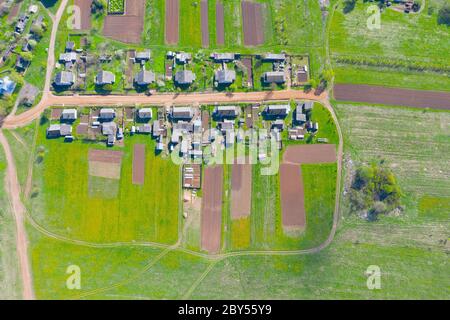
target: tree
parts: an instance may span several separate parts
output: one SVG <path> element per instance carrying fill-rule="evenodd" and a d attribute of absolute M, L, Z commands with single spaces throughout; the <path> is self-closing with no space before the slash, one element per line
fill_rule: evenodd
<path fill-rule="evenodd" d="M 446 4 L 439 10 L 438 15 L 438 24 L 444 24 L 448 26 L 450 26 L 450 5 L 448 4 Z"/>
<path fill-rule="evenodd" d="M 42 26 L 34 24 L 33 24 L 30 30 L 34 35 L 36 38 L 40 39 L 43 35 L 44 30 L 43 30 Z"/>
<path fill-rule="evenodd" d="M 23 59 L 28 62 L 31 62 L 33 58 L 33 54 L 30 52 L 22 52 L 20 55 L 22 58 Z"/>

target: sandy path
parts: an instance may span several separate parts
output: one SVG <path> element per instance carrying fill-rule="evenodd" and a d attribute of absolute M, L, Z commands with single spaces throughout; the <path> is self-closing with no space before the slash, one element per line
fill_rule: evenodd
<path fill-rule="evenodd" d="M 26 300 L 30 300 L 34 299 L 31 270 L 30 263 L 29 263 L 27 246 L 28 242 L 24 224 L 24 220 L 25 208 L 22 203 L 20 197 L 21 191 L 16 172 L 16 169 L 12 153 L 9 145 L 2 131 L 0 129 L 0 143 L 2 144 L 6 157 L 7 167 L 5 180 L 6 190 L 9 190 L 8 194 L 11 204 L 16 226 L 16 239 L 17 253 L 19 260 L 19 266 L 22 279 L 23 298 Z"/>

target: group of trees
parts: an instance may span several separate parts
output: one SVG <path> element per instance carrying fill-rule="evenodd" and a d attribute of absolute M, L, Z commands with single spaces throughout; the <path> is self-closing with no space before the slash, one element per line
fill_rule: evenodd
<path fill-rule="evenodd" d="M 450 26 L 450 4 L 448 3 L 447 3 L 439 10 L 438 15 L 438 24 L 444 24 L 448 26 Z"/>
<path fill-rule="evenodd" d="M 369 221 L 376 220 L 379 214 L 387 214 L 400 206 L 400 199 L 402 195 L 400 188 L 394 175 L 390 169 L 383 162 L 380 162 L 369 165 L 362 165 L 357 169 L 353 179 L 349 195 L 351 211 L 366 216 Z"/>

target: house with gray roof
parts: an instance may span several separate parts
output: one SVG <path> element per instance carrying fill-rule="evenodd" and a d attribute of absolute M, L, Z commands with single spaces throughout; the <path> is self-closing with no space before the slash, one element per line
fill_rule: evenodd
<path fill-rule="evenodd" d="M 65 51 L 68 52 L 74 51 L 75 47 L 75 43 L 72 41 L 68 41 L 66 42 Z"/>
<path fill-rule="evenodd" d="M 180 52 L 176 54 L 175 58 L 177 63 L 182 64 L 187 64 L 192 59 L 192 55 L 190 53 Z"/>
<path fill-rule="evenodd" d="M 72 86 L 75 82 L 75 77 L 73 73 L 68 71 L 62 71 L 58 73 L 57 73 L 55 78 L 54 83 L 55 86 L 64 87 Z"/>
<path fill-rule="evenodd" d="M 228 119 L 232 119 L 236 118 L 239 114 L 239 108 L 235 106 L 217 106 L 215 109 L 213 114 L 214 118 L 219 119 L 219 118 L 222 119 L 226 118 Z"/>
<path fill-rule="evenodd" d="M 146 61 L 150 60 L 151 56 L 151 54 L 150 50 L 143 50 L 145 51 L 140 51 L 136 53 L 135 57 L 135 61 L 138 62 Z"/>
<path fill-rule="evenodd" d="M 140 86 L 144 86 L 149 85 L 155 81 L 155 75 L 154 73 L 150 71 L 142 70 L 135 76 L 135 83 Z"/>
<path fill-rule="evenodd" d="M 116 113 L 114 109 L 110 108 L 102 108 L 100 111 L 99 116 L 99 120 L 104 121 L 109 121 L 113 120 L 116 116 Z"/>
<path fill-rule="evenodd" d="M 101 85 L 114 84 L 115 82 L 115 75 L 111 72 L 102 70 L 96 75 L 95 80 L 95 84 L 97 85 Z"/>
<path fill-rule="evenodd" d="M 279 54 L 270 53 L 263 55 L 262 58 L 263 61 L 278 62 L 282 62 L 286 60 L 286 55 L 284 54 Z"/>
<path fill-rule="evenodd" d="M 67 124 L 54 124 L 50 125 L 46 132 L 47 138 L 55 138 L 63 136 L 68 136 L 72 134 L 72 126 Z"/>
<path fill-rule="evenodd" d="M 104 122 L 106 123 L 102 123 L 102 134 L 107 136 L 111 135 L 115 136 L 117 128 L 117 124 L 114 122 Z"/>
<path fill-rule="evenodd" d="M 235 81 L 236 77 L 236 72 L 233 70 L 225 69 L 221 69 L 223 70 L 218 70 L 215 74 L 215 81 L 217 81 L 219 85 L 230 85 Z"/>
<path fill-rule="evenodd" d="M 77 118 L 77 109 L 64 109 L 62 112 L 61 117 L 61 121 L 72 122 L 76 120 Z"/>
<path fill-rule="evenodd" d="M 148 120 L 152 118 L 152 109 L 150 108 L 142 108 L 138 110 L 138 116 L 140 120 Z"/>
<path fill-rule="evenodd" d="M 72 63 L 76 62 L 77 58 L 76 52 L 64 52 L 66 53 L 61 53 L 59 57 L 59 62 L 64 63 Z"/>
<path fill-rule="evenodd" d="M 263 79 L 264 83 L 269 84 L 271 83 L 282 84 L 286 82 L 286 77 L 284 72 L 278 71 L 273 71 L 269 72 L 265 72 L 263 76 Z"/>
<path fill-rule="evenodd" d="M 172 110 L 171 114 L 171 118 L 174 120 L 190 120 L 193 118 L 194 112 L 192 108 L 190 107 L 173 107 Z"/>
<path fill-rule="evenodd" d="M 13 94 L 17 84 L 13 81 L 7 76 L 6 76 L 0 79 L 0 95 L 9 95 Z"/>
<path fill-rule="evenodd" d="M 214 61 L 217 62 L 231 62 L 235 60 L 235 54 L 233 53 L 213 53 L 211 56 Z"/>
<path fill-rule="evenodd" d="M 189 85 L 193 83 L 195 81 L 196 77 L 196 76 L 192 71 L 188 70 L 184 70 L 182 71 L 178 71 L 175 75 L 175 83 L 179 85 Z"/>
<path fill-rule="evenodd" d="M 265 109 L 263 113 L 265 117 L 272 118 L 283 118 L 287 116 L 289 114 L 290 110 L 290 106 L 288 105 L 268 105 Z"/>

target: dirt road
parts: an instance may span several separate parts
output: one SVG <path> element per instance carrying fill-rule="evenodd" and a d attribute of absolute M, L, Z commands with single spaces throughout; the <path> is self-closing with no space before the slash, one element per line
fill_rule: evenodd
<path fill-rule="evenodd" d="M 217 93 L 194 93 L 172 94 L 156 94 L 151 96 L 141 95 L 120 96 L 116 95 L 100 96 L 56 96 L 50 93 L 45 94 L 40 103 L 33 108 L 19 115 L 10 115 L 4 119 L 3 128 L 15 128 L 23 126 L 38 118 L 45 109 L 51 106 L 96 106 L 100 105 L 107 106 L 113 106 L 142 104 L 161 105 L 206 104 L 222 103 L 255 102 L 300 99 L 324 102 L 329 98 L 326 92 L 317 97 L 314 93 L 307 93 L 297 90 L 281 90 L 283 91 L 259 92 Z"/>
<path fill-rule="evenodd" d="M 19 266 L 22 280 L 23 298 L 26 300 L 30 300 L 34 299 L 31 270 L 28 258 L 27 244 L 28 245 L 27 237 L 24 225 L 24 221 L 25 209 L 20 198 L 21 191 L 16 172 L 16 169 L 12 153 L 8 143 L 2 131 L 0 129 L 0 142 L 3 147 L 5 153 L 7 165 L 5 184 L 6 188 L 11 204 L 16 226 L 16 243 L 17 253 L 19 260 Z"/>

